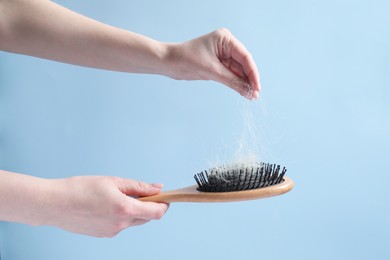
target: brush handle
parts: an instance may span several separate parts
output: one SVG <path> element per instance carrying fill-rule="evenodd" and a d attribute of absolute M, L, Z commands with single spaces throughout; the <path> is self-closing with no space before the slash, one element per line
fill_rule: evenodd
<path fill-rule="evenodd" d="M 229 192 L 201 192 L 197 190 L 197 185 L 190 186 L 185 188 L 163 192 L 152 196 L 137 198 L 141 201 L 148 202 L 163 202 L 167 203 L 176 202 L 227 202 L 250 200 L 265 198 L 280 195 L 286 193 L 292 189 L 294 185 L 293 181 L 288 177 L 284 177 L 284 181 L 278 184 L 262 188 L 248 190 Z"/>

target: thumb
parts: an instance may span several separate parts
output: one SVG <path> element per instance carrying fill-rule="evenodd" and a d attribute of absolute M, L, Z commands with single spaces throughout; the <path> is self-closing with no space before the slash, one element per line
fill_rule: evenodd
<path fill-rule="evenodd" d="M 160 192 L 163 186 L 162 184 L 150 184 L 130 179 L 120 179 L 116 181 L 119 190 L 126 195 L 133 196 L 149 196 L 154 195 Z"/>
<path fill-rule="evenodd" d="M 248 81 L 240 77 L 235 73 L 233 72 L 227 67 L 222 63 L 219 63 L 216 70 L 214 75 L 210 76 L 215 80 L 229 87 L 237 92 L 241 95 L 245 97 L 245 98 L 252 99 L 256 98 L 256 94 L 252 89 Z"/>

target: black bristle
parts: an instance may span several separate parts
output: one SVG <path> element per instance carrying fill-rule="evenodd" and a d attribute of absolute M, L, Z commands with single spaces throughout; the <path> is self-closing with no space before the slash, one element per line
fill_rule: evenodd
<path fill-rule="evenodd" d="M 264 182 L 264 166 L 263 164 L 259 170 L 260 171 L 258 183 L 257 181 L 255 188 L 259 188 L 260 184 Z"/>
<path fill-rule="evenodd" d="M 256 185 L 256 182 L 257 184 L 260 180 L 260 170 L 258 167 L 255 172 L 255 173 L 252 185 L 251 184 L 250 189 L 254 189 Z"/>
<path fill-rule="evenodd" d="M 283 178 L 287 170 L 284 166 L 282 172 L 280 169 L 280 165 L 264 163 L 256 163 L 248 166 L 242 165 L 226 165 L 210 169 L 207 171 L 203 171 L 195 175 L 194 177 L 198 185 L 198 190 L 205 192 L 225 192 L 256 189 L 273 185 L 278 184 L 284 181 Z"/>
<path fill-rule="evenodd" d="M 202 185 L 199 180 L 198 175 L 194 175 L 194 177 L 198 185 L 198 187 L 202 187 Z"/>
<path fill-rule="evenodd" d="M 267 164 L 264 170 L 265 171 L 264 174 L 264 186 L 268 186 L 269 184 L 270 177 L 270 173 L 272 169 L 271 168 L 272 166 L 268 164 Z"/>
<path fill-rule="evenodd" d="M 281 182 L 282 181 L 285 174 L 287 170 L 284 166 L 282 172 L 280 175 L 278 179 L 278 182 Z"/>
<path fill-rule="evenodd" d="M 275 164 L 274 167 L 274 169 L 273 174 L 271 180 L 271 185 L 275 184 L 278 180 L 280 167 L 278 164 L 277 168 Z"/>

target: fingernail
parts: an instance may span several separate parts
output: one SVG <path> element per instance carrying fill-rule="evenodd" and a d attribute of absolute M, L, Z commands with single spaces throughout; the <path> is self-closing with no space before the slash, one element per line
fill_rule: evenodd
<path fill-rule="evenodd" d="M 164 185 L 160 183 L 154 183 L 150 185 L 157 189 L 162 189 Z"/>

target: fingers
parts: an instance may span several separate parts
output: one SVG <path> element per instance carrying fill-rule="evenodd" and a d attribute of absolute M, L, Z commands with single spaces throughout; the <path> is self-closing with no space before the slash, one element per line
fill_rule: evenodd
<path fill-rule="evenodd" d="M 162 184 L 150 184 L 130 179 L 120 178 L 116 178 L 115 181 L 118 187 L 121 192 L 127 195 L 134 196 L 149 196 L 154 195 L 160 192 L 163 186 Z"/>
<path fill-rule="evenodd" d="M 135 218 L 147 220 L 157 220 L 161 219 L 168 209 L 169 208 L 169 204 L 164 203 L 146 202 L 142 202 L 135 199 L 129 198 L 130 199 L 135 200 L 131 203 L 133 203 L 133 217 Z"/>
<path fill-rule="evenodd" d="M 248 80 L 250 85 L 255 92 L 259 92 L 261 87 L 260 86 L 260 77 L 258 71 L 258 69 L 252 57 L 252 56 L 242 44 L 242 43 L 237 40 L 233 35 L 232 38 L 230 42 L 231 46 L 229 46 L 231 58 L 236 61 L 241 65 L 244 72 Z"/>
<path fill-rule="evenodd" d="M 125 215 L 129 215 L 130 219 L 139 219 L 148 221 L 151 220 L 160 219 L 165 213 L 169 207 L 169 204 L 163 203 L 146 202 L 142 202 L 134 198 L 130 197 L 126 197 L 125 204 L 121 205 L 125 207 L 121 210 Z M 118 178 L 114 178 L 119 190 L 124 194 L 130 196 L 150 196 L 159 193 L 163 186 L 162 184 L 149 184 L 142 182 L 130 179 Z"/>
<path fill-rule="evenodd" d="M 211 34 L 215 39 L 218 46 L 218 61 L 227 69 L 218 68 L 216 75 L 217 79 L 216 80 L 232 88 L 242 95 L 249 99 L 253 99 L 259 97 L 260 85 L 260 78 L 257 67 L 251 55 L 247 50 L 242 43 L 237 40 L 227 29 L 220 29 Z"/>
<path fill-rule="evenodd" d="M 223 65 L 236 75 L 241 78 L 247 80 L 245 72 L 242 67 L 241 64 L 236 61 L 232 59 L 223 58 L 220 60 Z"/>
<path fill-rule="evenodd" d="M 237 92 L 241 95 L 249 99 L 252 99 L 257 97 L 258 96 L 253 96 L 254 91 L 251 91 L 251 88 L 248 82 L 243 78 L 236 74 L 240 74 L 239 69 L 234 69 L 228 67 L 229 65 L 223 62 L 219 64 L 218 63 L 216 70 L 212 73 L 215 75 L 211 75 L 211 78 L 227 86 L 228 86 Z M 237 73 L 232 72 L 235 70 L 237 70 Z"/>
<path fill-rule="evenodd" d="M 150 222 L 150 220 L 140 219 L 132 219 L 129 224 L 129 226 L 136 226 L 145 224 L 149 222 Z"/>

